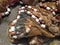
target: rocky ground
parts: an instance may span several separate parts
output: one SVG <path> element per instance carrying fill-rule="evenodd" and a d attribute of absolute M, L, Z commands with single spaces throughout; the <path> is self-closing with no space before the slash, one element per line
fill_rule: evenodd
<path fill-rule="evenodd" d="M 9 42 L 9 39 L 8 39 L 8 32 L 7 33 L 8 25 L 11 21 L 14 20 L 16 17 L 17 16 L 17 13 L 19 6 L 17 6 L 11 10 L 11 14 L 10 15 L 2 20 L 2 24 L 0 25 L 0 45 L 17 45 L 17 44 L 13 44 Z M 25 45 L 28 45 L 26 44 L 27 43 L 26 40 L 22 40 L 22 42 L 19 45 L 22 45 L 22 43 Z M 60 42 L 59 42 L 59 45 L 60 45 Z M 47 44 L 44 44 L 44 45 L 47 45 Z M 26 42 L 26 43 L 25 42 Z"/>

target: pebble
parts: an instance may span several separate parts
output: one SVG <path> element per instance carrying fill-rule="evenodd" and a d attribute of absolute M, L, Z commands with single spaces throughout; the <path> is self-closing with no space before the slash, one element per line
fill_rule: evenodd
<path fill-rule="evenodd" d="M 57 14 L 53 11 L 52 14 L 55 15 Z"/>
<path fill-rule="evenodd" d="M 17 19 L 20 19 L 20 15 L 19 16 L 18 14 Z"/>
<path fill-rule="evenodd" d="M 39 19 L 36 19 L 36 22 L 39 22 Z"/>
<path fill-rule="evenodd" d="M 50 7 L 46 7 L 47 11 L 48 10 L 52 9 Z"/>
<path fill-rule="evenodd" d="M 42 20 L 41 16 L 39 19 L 40 20 Z"/>
<path fill-rule="evenodd" d="M 27 11 L 27 14 L 31 14 L 31 12 L 29 11 Z"/>
<path fill-rule="evenodd" d="M 21 9 L 25 9 L 25 7 L 21 7 Z"/>
<path fill-rule="evenodd" d="M 37 41 L 33 40 L 29 43 L 31 44 L 35 44 L 36 42 Z"/>
<path fill-rule="evenodd" d="M 46 28 L 46 25 L 45 24 L 41 24 L 42 29 L 43 28 Z"/>
<path fill-rule="evenodd" d="M 16 18 L 15 21 L 14 19 L 12 23 L 15 24 L 17 22 Z"/>
<path fill-rule="evenodd" d="M 30 29 L 31 28 L 26 28 L 26 33 L 29 33 Z"/>
<path fill-rule="evenodd" d="M 32 18 L 36 18 L 36 16 L 32 15 Z"/>
<path fill-rule="evenodd" d="M 8 15 L 9 14 L 8 10 L 6 13 L 5 11 L 5 15 Z"/>
<path fill-rule="evenodd" d="M 37 11 L 37 9 L 34 9 L 34 11 Z"/>
<path fill-rule="evenodd" d="M 10 12 L 12 10 L 9 8 L 7 8 L 7 11 Z"/>
<path fill-rule="evenodd" d="M 20 10 L 20 12 L 26 12 L 24 10 Z"/>
<path fill-rule="evenodd" d="M 12 38 L 16 39 L 17 37 L 15 34 Z"/>
<path fill-rule="evenodd" d="M 11 26 L 11 29 L 10 27 L 9 32 L 11 32 L 15 31 L 15 26 Z"/>
<path fill-rule="evenodd" d="M 30 6 L 28 6 L 28 8 L 33 8 Z"/>

